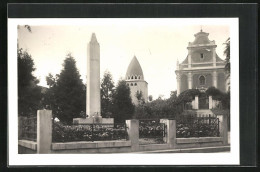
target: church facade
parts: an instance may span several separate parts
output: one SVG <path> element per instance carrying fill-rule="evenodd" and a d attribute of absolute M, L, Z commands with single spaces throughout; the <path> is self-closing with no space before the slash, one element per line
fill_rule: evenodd
<path fill-rule="evenodd" d="M 139 100 L 137 98 L 136 94 L 141 92 L 143 101 L 146 102 L 148 101 L 148 84 L 144 79 L 144 77 L 142 69 L 140 64 L 136 57 L 137 56 L 134 56 L 129 65 L 127 70 L 125 78 L 126 82 L 129 87 L 131 92 L 131 96 L 133 104 L 137 105 L 139 104 Z"/>
<path fill-rule="evenodd" d="M 188 51 L 188 54 L 185 60 L 181 63 L 177 62 L 176 71 L 175 71 L 177 79 L 177 95 L 184 91 L 188 89 L 194 89 L 205 90 L 210 87 L 213 86 L 223 92 L 227 91 L 226 77 L 225 70 L 225 61 L 223 60 L 217 55 L 216 50 L 217 45 L 216 45 L 214 40 L 210 41 L 208 37 L 210 34 L 205 32 L 201 31 L 194 35 L 196 39 L 192 42 L 189 42 L 187 47 Z"/>

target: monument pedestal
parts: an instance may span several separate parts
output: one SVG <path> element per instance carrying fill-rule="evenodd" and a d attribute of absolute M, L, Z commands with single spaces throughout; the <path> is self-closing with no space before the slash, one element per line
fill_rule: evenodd
<path fill-rule="evenodd" d="M 92 117 L 84 118 L 73 118 L 73 124 L 114 124 L 114 118 L 103 118 L 100 116 L 96 117 Z"/>

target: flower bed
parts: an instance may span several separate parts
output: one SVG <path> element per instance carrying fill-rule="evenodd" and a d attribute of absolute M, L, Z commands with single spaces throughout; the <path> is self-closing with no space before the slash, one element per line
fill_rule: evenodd
<path fill-rule="evenodd" d="M 152 120 L 140 120 L 139 127 L 139 138 L 140 144 L 146 144 L 159 143 L 163 143 L 163 138 L 165 135 L 165 124 L 158 122 L 160 121 Z"/>
<path fill-rule="evenodd" d="M 197 117 L 199 118 L 192 118 L 184 120 L 177 121 L 177 125 L 176 136 L 178 138 L 199 137 L 218 137 L 219 135 L 219 123 L 218 118 L 211 118 L 207 117 L 201 118 Z"/>
<path fill-rule="evenodd" d="M 92 141 L 113 140 L 120 140 L 127 139 L 127 136 L 125 124 L 116 124 L 112 125 L 100 124 L 77 125 L 64 125 L 61 123 L 54 123 L 53 128 L 53 132 L 52 139 L 53 137 L 53 142 L 61 142 L 82 141 Z"/>

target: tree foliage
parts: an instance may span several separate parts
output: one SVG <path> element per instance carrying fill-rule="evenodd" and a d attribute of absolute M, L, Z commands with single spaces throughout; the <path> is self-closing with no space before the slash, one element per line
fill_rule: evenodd
<path fill-rule="evenodd" d="M 110 117 L 112 114 L 112 108 L 113 104 L 112 100 L 115 86 L 114 85 L 114 84 L 111 73 L 107 71 L 104 74 L 101 84 L 101 111 L 102 117 L 107 118 L 105 117 Z"/>
<path fill-rule="evenodd" d="M 224 50 L 224 54 L 226 57 L 225 61 L 226 61 L 225 69 L 229 74 L 230 72 L 230 38 L 228 38 L 224 44 L 226 45 Z"/>
<path fill-rule="evenodd" d="M 56 116 L 63 122 L 67 123 L 71 123 L 73 118 L 79 117 L 80 111 L 85 111 L 86 103 L 86 88 L 81 79 L 80 80 L 80 75 L 76 66 L 76 62 L 74 58 L 69 53 L 63 63 L 63 68 L 60 74 L 54 78 L 51 74 L 45 78 L 50 88 L 48 91 L 45 102 L 49 104 L 51 109 L 53 109 L 54 116 Z"/>
<path fill-rule="evenodd" d="M 40 105 L 41 95 L 42 97 L 41 91 L 41 87 L 38 86 L 39 81 L 33 74 L 36 68 L 35 68 L 33 59 L 32 59 L 31 55 L 29 55 L 27 51 L 23 51 L 22 49 L 19 49 L 17 53 L 18 55 L 18 113 L 19 115 L 28 116 L 36 113 Z"/>
<path fill-rule="evenodd" d="M 162 99 L 160 96 L 159 98 L 153 101 L 143 104 L 140 105 L 135 108 L 135 117 L 139 119 L 149 119 L 168 118 L 174 118 L 180 114 L 180 110 L 176 101 L 177 99 L 177 98 L 176 94 L 172 94 L 170 98 L 166 99 Z"/>
<path fill-rule="evenodd" d="M 143 97 L 143 92 L 141 91 L 137 91 L 135 95 L 135 97 L 136 97 L 138 101 L 138 105 L 144 104 L 145 102 L 145 101 Z"/>
<path fill-rule="evenodd" d="M 114 93 L 113 96 L 112 103 L 113 101 L 113 117 L 115 118 L 115 122 L 124 122 L 124 120 L 129 119 L 130 119 L 133 117 L 134 109 L 134 105 L 132 104 L 132 100 L 130 94 L 130 88 L 126 85 L 126 81 L 122 80 L 121 79 L 118 83 Z"/>

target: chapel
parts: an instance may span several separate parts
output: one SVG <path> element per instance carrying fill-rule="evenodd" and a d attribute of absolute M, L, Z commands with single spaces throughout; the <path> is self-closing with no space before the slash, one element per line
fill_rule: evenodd
<path fill-rule="evenodd" d="M 136 94 L 141 92 L 142 96 L 142 101 L 147 102 L 148 100 L 148 84 L 144 79 L 144 77 L 142 69 L 140 64 L 136 57 L 137 56 L 134 56 L 131 61 L 128 67 L 125 78 L 126 80 L 127 85 L 130 87 L 131 95 L 132 100 L 133 104 L 138 105 L 140 101 L 137 98 Z"/>

